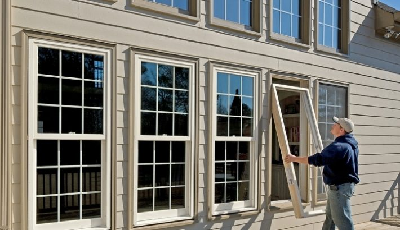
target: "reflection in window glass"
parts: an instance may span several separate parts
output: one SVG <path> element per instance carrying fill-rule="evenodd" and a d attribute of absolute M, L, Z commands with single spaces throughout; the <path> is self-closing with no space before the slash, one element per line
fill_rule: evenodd
<path fill-rule="evenodd" d="M 301 10 L 302 0 L 273 0 L 273 32 L 276 33 L 281 34 L 299 39 L 301 38 L 301 19 L 302 15 Z"/>
<path fill-rule="evenodd" d="M 159 3 L 165 5 L 175 7 L 184 10 L 188 11 L 189 0 L 149 0 L 147 1 Z"/>
<path fill-rule="evenodd" d="M 229 21 L 248 26 L 252 26 L 252 15 L 253 1 L 251 0 L 214 0 L 214 17 L 225 20 Z"/>
<path fill-rule="evenodd" d="M 324 0 L 319 0 L 319 7 L 318 12 L 319 10 L 318 21 L 318 31 L 319 29 L 318 38 L 318 43 L 325 46 L 337 49 L 341 49 L 341 0 L 334 1 Z"/>

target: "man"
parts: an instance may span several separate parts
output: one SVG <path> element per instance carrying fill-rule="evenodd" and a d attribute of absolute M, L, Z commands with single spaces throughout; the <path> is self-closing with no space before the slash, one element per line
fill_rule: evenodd
<path fill-rule="evenodd" d="M 334 230 L 336 225 L 341 230 L 354 230 L 353 221 L 351 216 L 350 199 L 354 192 L 354 186 L 359 182 L 358 173 L 358 143 L 354 138 L 352 134 L 354 128 L 354 124 L 350 119 L 333 117 L 334 123 L 331 128 L 331 132 L 335 137 L 335 141 L 322 150 L 322 152 L 308 157 L 297 157 L 288 153 L 285 159 L 285 163 L 294 162 L 306 164 L 311 164 L 315 166 L 324 166 L 323 173 L 323 177 L 324 183 L 328 185 L 328 196 L 326 208 L 326 219 L 323 225 L 323 230 Z"/>

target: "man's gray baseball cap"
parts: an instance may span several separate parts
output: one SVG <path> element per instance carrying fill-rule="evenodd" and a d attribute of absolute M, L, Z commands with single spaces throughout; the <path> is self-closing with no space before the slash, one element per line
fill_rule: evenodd
<path fill-rule="evenodd" d="M 353 132 L 354 128 L 354 124 L 350 119 L 346 118 L 341 118 L 333 117 L 333 121 L 336 123 L 337 123 L 348 133 L 349 133 Z"/>

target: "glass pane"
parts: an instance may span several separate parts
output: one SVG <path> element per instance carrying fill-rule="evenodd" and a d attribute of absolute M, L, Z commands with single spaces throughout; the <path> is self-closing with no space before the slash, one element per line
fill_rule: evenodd
<path fill-rule="evenodd" d="M 139 146 L 138 163 L 153 163 L 153 141 L 139 141 Z"/>
<path fill-rule="evenodd" d="M 168 141 L 156 141 L 155 144 L 155 163 L 169 163 L 170 161 L 170 142 Z"/>
<path fill-rule="evenodd" d="M 171 161 L 175 163 L 180 162 L 185 162 L 185 142 L 183 141 L 175 141 L 170 143 L 172 143 L 172 151 L 171 156 L 172 154 L 172 159 Z"/>
<path fill-rule="evenodd" d="M 296 38 L 300 39 L 301 35 L 300 32 L 301 30 L 300 25 L 301 27 L 300 19 L 302 18 L 295 16 L 293 16 L 292 19 L 292 36 Z"/>
<path fill-rule="evenodd" d="M 157 64 L 153 63 L 142 62 L 141 65 L 141 85 L 147 85 L 156 86 L 157 84 L 157 77 L 156 79 L 157 73 Z"/>
<path fill-rule="evenodd" d="M 173 103 L 172 99 L 173 95 L 173 91 L 172 90 L 168 90 L 158 89 L 158 111 L 165 111 L 172 112 L 173 110 Z"/>
<path fill-rule="evenodd" d="M 76 140 L 67 141 L 61 140 L 60 143 L 60 165 L 80 165 L 80 141 Z"/>
<path fill-rule="evenodd" d="M 169 209 L 169 188 L 159 188 L 155 189 L 155 194 L 154 201 L 155 199 L 154 207 L 154 211 L 163 210 Z"/>
<path fill-rule="evenodd" d="M 226 181 L 236 181 L 238 180 L 237 175 L 237 162 L 228 162 L 230 163 L 226 163 Z"/>
<path fill-rule="evenodd" d="M 235 95 L 237 96 L 229 96 L 229 115 L 234 116 L 241 116 L 241 96 Z"/>
<path fill-rule="evenodd" d="M 225 184 L 223 183 L 221 184 L 215 184 L 215 202 L 216 204 L 221 203 L 225 203 L 225 190 L 224 192 Z"/>
<path fill-rule="evenodd" d="M 243 118 L 242 121 L 242 136 L 252 136 L 253 124 L 253 119 L 245 118 Z"/>
<path fill-rule="evenodd" d="M 57 169 L 37 169 L 37 195 L 42 195 L 57 194 Z"/>
<path fill-rule="evenodd" d="M 327 86 L 327 104 L 330 105 L 336 105 L 336 92 L 335 87 L 331 86 Z"/>
<path fill-rule="evenodd" d="M 325 4 L 325 20 L 324 24 L 327 25 L 333 25 L 333 9 L 331 5 L 327 4 Z"/>
<path fill-rule="evenodd" d="M 138 213 L 146 212 L 149 211 L 153 211 L 153 191 L 152 189 L 148 189 L 146 190 L 138 190 L 137 208 Z"/>
<path fill-rule="evenodd" d="M 338 49 L 340 49 L 341 45 L 341 30 L 340 30 L 333 28 L 333 48 Z"/>
<path fill-rule="evenodd" d="M 158 115 L 158 135 L 172 135 L 172 114 L 160 113 Z"/>
<path fill-rule="evenodd" d="M 189 88 L 189 68 L 175 67 L 175 88 L 178 89 L 184 89 L 188 90 Z"/>
<path fill-rule="evenodd" d="M 190 92 L 186 91 L 175 90 L 175 112 L 188 113 L 189 113 L 189 93 Z"/>
<path fill-rule="evenodd" d="M 326 110 L 326 106 L 324 105 L 320 106 L 322 105 L 319 105 L 318 112 L 318 121 L 321 122 L 326 122 L 326 115 L 327 117 Z"/>
<path fill-rule="evenodd" d="M 276 10 L 273 10 L 273 32 L 277 33 L 281 33 L 280 26 L 280 12 Z"/>
<path fill-rule="evenodd" d="M 99 55 L 85 54 L 84 55 L 85 62 L 84 67 L 84 77 L 85 79 L 98 80 L 103 81 L 104 77 L 104 57 Z"/>
<path fill-rule="evenodd" d="M 237 183 L 227 183 L 226 186 L 226 203 L 232 202 L 233 201 L 237 201 Z"/>
<path fill-rule="evenodd" d="M 228 74 L 224 73 L 217 72 L 217 93 L 223 93 L 227 94 L 228 92 L 228 85 L 229 87 L 228 80 Z"/>
<path fill-rule="evenodd" d="M 37 143 L 37 166 L 46 166 L 57 165 L 57 153 L 58 149 L 57 145 L 57 141 L 51 140 L 38 140 Z"/>
<path fill-rule="evenodd" d="M 38 72 L 39 74 L 52 75 L 59 76 L 59 50 L 47 48 L 39 47 L 38 50 Z"/>
<path fill-rule="evenodd" d="M 242 132 L 241 131 L 241 118 L 236 118 L 230 117 L 229 120 L 229 136 L 234 136 L 232 135 L 239 136 L 240 136 Z"/>
<path fill-rule="evenodd" d="M 333 3 L 333 0 L 323 0 L 327 3 Z"/>
<path fill-rule="evenodd" d="M 224 161 L 225 159 L 225 142 L 221 141 L 216 141 L 215 144 L 215 161 Z"/>
<path fill-rule="evenodd" d="M 93 82 L 85 81 L 84 84 L 84 104 L 85 106 L 98 107 L 103 107 L 103 82 Z"/>
<path fill-rule="evenodd" d="M 97 194 L 83 194 L 82 197 L 82 217 L 83 219 L 90 218 L 99 218 L 101 215 L 101 194 L 99 193 L 95 193 Z"/>
<path fill-rule="evenodd" d="M 153 187 L 153 165 L 139 165 L 138 168 L 138 188 L 145 187 Z"/>
<path fill-rule="evenodd" d="M 184 200 L 185 194 L 185 188 L 183 187 L 178 187 L 176 188 L 171 188 L 171 209 L 173 209 L 184 208 L 185 206 L 185 198 Z"/>
<path fill-rule="evenodd" d="M 172 6 L 172 0 L 155 0 L 155 2 L 163 4 L 170 6 Z"/>
<path fill-rule="evenodd" d="M 249 180 L 250 163 L 248 162 L 239 162 L 238 169 L 238 180 Z"/>
<path fill-rule="evenodd" d="M 141 115 L 141 134 L 144 135 L 155 135 L 156 129 L 156 114 L 154 113 L 142 112 Z"/>
<path fill-rule="evenodd" d="M 249 155 L 250 150 L 250 146 L 249 142 L 239 142 L 239 160 L 249 160 L 250 156 Z"/>
<path fill-rule="evenodd" d="M 55 104 L 59 104 L 59 80 L 58 78 L 46 77 L 38 77 L 38 103 Z"/>
<path fill-rule="evenodd" d="M 320 104 L 326 104 L 326 97 L 327 91 L 325 86 L 324 85 L 320 85 L 319 88 L 319 93 L 318 91 L 319 95 L 318 102 Z"/>
<path fill-rule="evenodd" d="M 82 105 L 82 81 L 78 80 L 70 80 L 62 79 L 62 104 L 65 105 Z"/>
<path fill-rule="evenodd" d="M 58 209 L 57 198 L 58 197 L 55 196 L 51 197 L 41 197 L 37 198 L 37 205 L 36 203 L 37 209 L 37 214 L 36 223 L 39 224 L 46 223 L 57 222 L 57 211 Z"/>
<path fill-rule="evenodd" d="M 242 87 L 243 91 L 242 94 L 245 95 L 249 96 L 253 96 L 253 78 L 251 77 L 242 77 L 242 85 L 243 83 Z"/>
<path fill-rule="evenodd" d="M 56 107 L 38 106 L 38 133 L 59 133 L 59 109 L 60 108 Z"/>
<path fill-rule="evenodd" d="M 335 112 L 335 111 L 334 107 L 330 106 L 328 106 L 327 109 L 327 120 L 328 122 L 332 122 L 333 124 L 332 117 L 336 115 Z"/>
<path fill-rule="evenodd" d="M 228 96 L 222 95 L 217 95 L 217 114 L 228 115 Z"/>
<path fill-rule="evenodd" d="M 215 182 L 224 182 L 225 180 L 225 163 L 215 163 Z"/>
<path fill-rule="evenodd" d="M 326 123 L 318 123 L 318 126 L 321 137 L 322 140 L 326 140 L 326 136 L 327 128 Z"/>
<path fill-rule="evenodd" d="M 171 165 L 171 185 L 174 186 L 181 185 L 185 185 L 185 165 L 183 164 L 173 164 L 175 165 Z"/>
<path fill-rule="evenodd" d="M 161 65 L 162 64 L 158 65 L 158 86 L 163 87 L 172 88 L 173 84 L 173 66 Z"/>
<path fill-rule="evenodd" d="M 291 0 L 281 0 L 281 10 L 288 12 L 291 12 Z"/>
<path fill-rule="evenodd" d="M 156 100 L 157 89 L 155 88 L 141 87 L 141 109 L 144 110 L 156 111 Z"/>
<path fill-rule="evenodd" d="M 336 6 L 341 7 L 341 0 L 333 0 L 333 4 Z"/>
<path fill-rule="evenodd" d="M 68 195 L 66 196 L 61 196 L 60 199 L 60 221 L 75 220 L 81 219 L 80 218 L 80 206 L 79 195 Z"/>
<path fill-rule="evenodd" d="M 280 0 L 273 0 L 273 7 L 279 9 L 280 9 Z"/>
<path fill-rule="evenodd" d="M 282 11 L 281 15 L 282 19 L 281 33 L 284 35 L 291 36 L 291 15 L 287 13 L 283 13 Z"/>
<path fill-rule="evenodd" d="M 327 46 L 332 47 L 332 27 L 326 26 L 325 25 L 325 30 L 324 45 Z"/>
<path fill-rule="evenodd" d="M 324 35 L 323 37 L 324 31 L 324 26 L 321 24 L 319 24 L 318 27 L 318 44 L 324 45 L 322 44 L 324 44 L 323 40 L 324 42 Z"/>
<path fill-rule="evenodd" d="M 251 98 L 246 97 L 242 97 L 242 116 L 247 116 L 252 117 L 253 115 L 253 99 Z"/>
<path fill-rule="evenodd" d="M 238 185 L 238 201 L 250 200 L 249 199 L 249 182 L 239 182 Z"/>
<path fill-rule="evenodd" d="M 232 75 L 231 73 L 230 78 L 230 83 L 229 81 L 230 86 L 230 89 L 229 94 L 241 95 L 241 77 L 236 75 Z"/>
<path fill-rule="evenodd" d="M 238 142 L 234 141 L 235 142 L 226 142 L 226 160 L 237 160 L 238 148 Z"/>
<path fill-rule="evenodd" d="M 79 185 L 80 187 L 80 169 L 78 168 L 61 168 L 60 171 L 60 193 L 68 193 L 79 192 L 80 190 Z"/>
<path fill-rule="evenodd" d="M 101 141 L 88 141 L 84 140 L 83 142 L 82 140 L 82 163 L 83 165 L 94 164 L 101 164 Z"/>
<path fill-rule="evenodd" d="M 336 105 L 341 105 L 339 106 L 345 107 L 347 104 L 347 92 L 346 88 L 338 87 L 336 89 Z"/>
<path fill-rule="evenodd" d="M 101 168 L 99 167 L 83 167 L 82 170 L 82 187 L 83 185 L 82 191 L 84 192 L 101 191 Z"/>
<path fill-rule="evenodd" d="M 61 65 L 62 72 L 62 76 L 67 77 L 83 78 L 82 77 L 82 55 L 81 53 L 65 51 L 62 51 L 62 67 Z"/>
<path fill-rule="evenodd" d="M 333 10 L 334 10 L 333 13 L 333 26 L 339 28 L 341 28 L 341 9 L 336 7 L 334 7 Z"/>
<path fill-rule="evenodd" d="M 184 10 L 188 10 L 188 1 L 190 0 L 176 0 L 172 3 L 174 3 L 173 6 Z"/>
<path fill-rule="evenodd" d="M 234 22 L 239 23 L 239 0 L 228 0 L 230 1 L 226 1 L 226 20 Z"/>
<path fill-rule="evenodd" d="M 103 134 L 103 110 L 101 109 L 84 109 L 84 133 L 87 134 Z"/>
<path fill-rule="evenodd" d="M 240 0 L 240 24 L 247 25 L 247 26 L 251 26 L 252 8 L 251 10 L 252 6 L 251 0 Z"/>
<path fill-rule="evenodd" d="M 292 0 L 292 13 L 297 16 L 301 16 L 301 0 Z"/>
<path fill-rule="evenodd" d="M 222 19 L 225 19 L 225 1 L 223 0 L 214 0 L 214 17 Z"/>
<path fill-rule="evenodd" d="M 70 108 L 62 108 L 62 133 L 68 133 L 73 132 L 77 134 L 81 134 L 82 132 L 82 109 Z"/>
<path fill-rule="evenodd" d="M 216 127 L 217 129 L 216 134 L 217 132 L 217 136 L 227 136 L 228 134 L 228 117 L 223 117 L 217 116 L 217 127 Z"/>
<path fill-rule="evenodd" d="M 324 9 L 325 11 L 324 7 L 324 3 L 320 1 L 319 2 L 319 6 L 318 10 L 319 14 L 318 22 L 320 23 L 324 23 Z"/>
<path fill-rule="evenodd" d="M 188 115 L 184 114 L 175 114 L 175 126 L 174 135 L 177 136 L 188 136 L 188 128 L 189 130 L 188 121 Z"/>

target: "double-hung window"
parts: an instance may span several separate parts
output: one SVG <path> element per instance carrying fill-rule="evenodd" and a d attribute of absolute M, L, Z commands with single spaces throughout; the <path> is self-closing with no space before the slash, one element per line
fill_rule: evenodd
<path fill-rule="evenodd" d="M 134 144 L 135 148 L 133 157 L 134 171 L 134 190 L 133 194 L 134 224 L 136 226 L 193 218 L 193 132 L 194 70 L 194 64 L 190 63 L 152 57 L 147 57 L 136 53 L 135 58 L 135 101 Z"/>
<path fill-rule="evenodd" d="M 318 126 L 324 148 L 334 141 L 334 136 L 330 133 L 331 127 L 334 123 L 331 117 L 347 117 L 347 96 L 348 92 L 346 87 L 342 86 L 323 84 L 320 83 L 318 86 Z M 321 170 L 318 170 L 317 179 L 318 177 L 317 186 L 317 193 L 318 199 L 325 199 L 325 192 L 326 192 L 322 178 Z"/>
<path fill-rule="evenodd" d="M 29 76 L 28 80 L 29 100 L 28 112 L 29 126 L 28 152 L 29 210 L 29 217 L 28 221 L 30 229 L 46 229 L 109 228 L 110 192 L 110 100 L 109 91 L 110 87 L 109 66 L 110 54 L 108 50 L 34 40 L 29 42 Z"/>
<path fill-rule="evenodd" d="M 257 141 L 256 123 L 257 119 L 257 106 L 256 74 L 219 68 L 215 68 L 213 74 L 214 78 L 212 114 L 212 152 L 211 156 L 212 168 L 211 192 L 212 210 L 213 215 L 256 209 L 256 203 Z"/>

